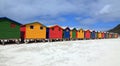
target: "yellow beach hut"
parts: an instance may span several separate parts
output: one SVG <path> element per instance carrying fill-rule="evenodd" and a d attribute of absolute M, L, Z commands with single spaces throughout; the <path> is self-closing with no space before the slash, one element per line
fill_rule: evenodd
<path fill-rule="evenodd" d="M 42 24 L 38 22 L 35 22 L 27 24 L 21 26 L 22 32 L 21 30 L 22 38 L 26 40 L 24 41 L 37 40 L 42 40 L 46 39 L 46 26 L 45 26 Z"/>
<path fill-rule="evenodd" d="M 102 32 L 100 32 L 102 31 L 98 32 L 98 39 L 102 39 Z"/>
<path fill-rule="evenodd" d="M 83 29 L 79 29 L 77 32 L 77 39 L 84 39 L 84 30 Z"/>

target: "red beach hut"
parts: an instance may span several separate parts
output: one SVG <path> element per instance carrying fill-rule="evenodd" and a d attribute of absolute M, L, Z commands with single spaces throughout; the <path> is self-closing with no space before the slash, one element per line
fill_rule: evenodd
<path fill-rule="evenodd" d="M 91 37 L 91 31 L 90 30 L 86 30 L 85 33 L 85 37 L 86 39 L 90 39 Z"/>
<path fill-rule="evenodd" d="M 105 33 L 103 31 L 102 33 L 102 39 L 106 38 L 105 37 Z"/>
<path fill-rule="evenodd" d="M 62 39 L 63 33 L 63 28 L 57 25 L 52 26 L 48 27 L 49 31 L 49 39 L 56 39 L 54 40 L 58 39 Z"/>

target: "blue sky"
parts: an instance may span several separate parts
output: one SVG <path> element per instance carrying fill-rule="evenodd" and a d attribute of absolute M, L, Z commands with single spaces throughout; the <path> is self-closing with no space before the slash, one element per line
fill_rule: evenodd
<path fill-rule="evenodd" d="M 120 24 L 120 4 L 120 0 L 0 0 L 0 17 L 7 17 L 19 22 L 23 24 L 30 23 L 36 21 L 40 22 L 47 26 L 57 24 L 61 26 L 66 26 L 79 28 L 95 30 L 103 31 L 108 30 L 114 27 L 119 24 Z"/>

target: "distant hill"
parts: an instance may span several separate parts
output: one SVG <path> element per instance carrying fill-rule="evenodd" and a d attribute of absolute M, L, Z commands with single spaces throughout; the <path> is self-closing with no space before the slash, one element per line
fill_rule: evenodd
<path fill-rule="evenodd" d="M 114 28 L 108 31 L 109 32 L 119 33 L 120 35 L 120 24 L 118 25 Z"/>

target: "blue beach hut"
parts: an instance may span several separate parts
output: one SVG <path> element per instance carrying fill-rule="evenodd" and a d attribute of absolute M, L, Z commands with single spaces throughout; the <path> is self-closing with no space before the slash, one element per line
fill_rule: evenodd
<path fill-rule="evenodd" d="M 91 33 L 91 38 L 94 39 L 96 38 L 96 33 L 97 32 L 93 31 Z"/>
<path fill-rule="evenodd" d="M 68 27 L 66 27 L 63 32 L 63 38 L 66 39 L 70 39 L 70 28 Z"/>

